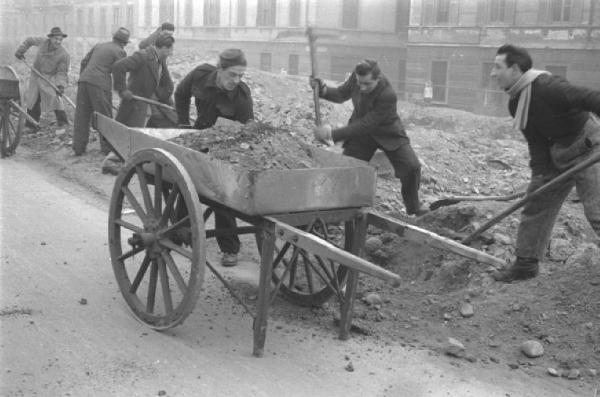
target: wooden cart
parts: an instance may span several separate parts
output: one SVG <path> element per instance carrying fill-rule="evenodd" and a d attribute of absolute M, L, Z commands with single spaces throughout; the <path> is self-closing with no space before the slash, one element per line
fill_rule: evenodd
<path fill-rule="evenodd" d="M 503 264 L 499 259 L 418 228 L 369 211 L 375 192 L 375 171 L 364 162 L 314 147 L 307 149 L 323 168 L 284 170 L 242 170 L 229 163 L 214 159 L 208 155 L 165 140 L 188 130 L 134 129 L 96 113 L 94 123 L 96 128 L 126 162 L 116 179 L 110 205 L 108 227 L 111 261 L 122 294 L 135 317 L 153 329 L 162 330 L 181 324 L 194 308 L 207 266 L 254 317 L 254 356 L 263 356 L 269 307 L 277 293 L 300 305 L 320 305 L 335 295 L 341 303 L 340 339 L 348 338 L 359 271 L 398 285 L 400 277 L 361 258 L 368 225 L 372 225 L 488 263 Z M 213 265 L 206 259 L 206 239 L 220 235 L 254 233 L 261 259 L 256 309 L 249 308 Z M 207 219 L 216 211 L 225 212 L 243 221 L 244 225 L 232 229 L 206 230 Z"/>
<path fill-rule="evenodd" d="M 20 140 L 27 114 L 26 110 L 21 107 L 21 97 L 19 87 L 19 80 L 17 75 L 13 68 L 9 66 L 0 66 L 0 128 L 1 132 L 0 141 L 0 155 L 3 159 L 13 154 Z"/>

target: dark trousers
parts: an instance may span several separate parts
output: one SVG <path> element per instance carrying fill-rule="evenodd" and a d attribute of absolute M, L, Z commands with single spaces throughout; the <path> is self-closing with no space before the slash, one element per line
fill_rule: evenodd
<path fill-rule="evenodd" d="M 41 115 L 41 97 L 42 96 L 38 95 L 37 99 L 32 109 L 27 109 L 27 113 L 35 120 L 39 122 Z M 68 121 L 65 110 L 54 110 L 58 126 L 59 125 L 64 125 L 68 124 Z M 26 127 L 35 128 L 33 124 L 26 120 Z"/>
<path fill-rule="evenodd" d="M 89 139 L 89 133 L 92 113 L 97 112 L 112 118 L 112 93 L 94 85 L 84 82 L 79 82 L 78 87 L 76 101 L 76 110 L 74 123 L 73 142 L 73 149 L 76 155 L 80 155 L 85 152 Z M 110 147 L 101 135 L 100 140 L 102 153 L 106 154 L 110 151 Z"/>
<path fill-rule="evenodd" d="M 238 235 L 229 235 L 225 236 L 219 236 L 216 238 L 220 249 L 223 253 L 228 253 L 237 254 L 240 249 L 240 241 Z M 237 223 L 235 218 L 226 212 L 215 210 L 215 230 L 226 229 L 233 229 L 237 227 Z"/>
<path fill-rule="evenodd" d="M 389 151 L 380 146 L 372 137 L 366 135 L 359 137 L 350 139 L 345 142 L 343 154 L 349 156 L 365 161 L 370 161 L 377 149 L 381 149 L 386 155 L 394 169 L 395 173 L 395 177 L 400 179 L 401 183 L 401 193 L 407 214 L 415 214 L 420 207 L 419 193 L 421 174 L 421 166 L 417 157 L 408 140 L 397 149 Z"/>

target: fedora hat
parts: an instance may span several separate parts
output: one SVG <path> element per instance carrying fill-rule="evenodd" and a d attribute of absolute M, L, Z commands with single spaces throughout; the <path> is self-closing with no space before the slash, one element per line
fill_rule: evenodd
<path fill-rule="evenodd" d="M 60 28 L 61 27 L 53 27 L 47 37 L 58 36 L 67 37 L 67 34 L 63 33 Z"/>

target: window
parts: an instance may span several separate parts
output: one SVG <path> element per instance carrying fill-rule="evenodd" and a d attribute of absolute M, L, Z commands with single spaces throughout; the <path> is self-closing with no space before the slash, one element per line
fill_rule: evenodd
<path fill-rule="evenodd" d="M 185 20 L 184 22 L 186 26 L 192 26 L 193 22 L 193 0 L 186 0 L 185 3 Z"/>
<path fill-rule="evenodd" d="M 219 0 L 204 0 L 204 26 L 219 26 L 220 22 L 220 11 Z"/>
<path fill-rule="evenodd" d="M 159 0 L 159 24 L 169 21 L 170 22 L 174 21 L 174 0 Z"/>
<path fill-rule="evenodd" d="M 113 9 L 113 31 L 116 31 L 121 25 L 121 10 L 119 6 L 114 6 Z"/>
<path fill-rule="evenodd" d="M 95 31 L 94 27 L 95 25 L 94 10 L 93 8 L 89 8 L 88 11 L 88 36 L 93 36 L 95 35 Z"/>
<path fill-rule="evenodd" d="M 435 4 L 436 14 L 436 23 L 448 23 L 450 19 L 449 17 L 450 15 L 450 0 L 436 0 Z"/>
<path fill-rule="evenodd" d="M 301 0 L 290 0 L 289 15 L 289 26 L 292 27 L 296 27 L 300 26 L 301 8 Z"/>
<path fill-rule="evenodd" d="M 79 8 L 76 13 L 77 17 L 77 27 L 78 25 L 77 31 L 80 36 L 85 36 L 85 28 L 84 30 L 85 23 L 84 10 L 83 8 Z"/>
<path fill-rule="evenodd" d="M 100 10 L 99 33 L 100 36 L 106 36 L 107 20 L 107 9 L 103 7 Z"/>
<path fill-rule="evenodd" d="M 572 0 L 552 0 L 551 7 L 551 20 L 554 22 L 568 22 L 571 20 L 571 16 Z"/>
<path fill-rule="evenodd" d="M 247 5 L 246 4 L 246 0 L 238 0 L 237 19 L 237 26 L 246 26 L 246 9 Z"/>
<path fill-rule="evenodd" d="M 397 90 L 398 98 L 404 99 L 405 95 L 406 85 L 406 59 L 400 59 L 399 62 L 398 67 L 399 67 L 398 71 L 398 75 Z"/>
<path fill-rule="evenodd" d="M 127 7 L 126 20 L 126 26 L 130 31 L 132 35 L 134 31 L 134 6 L 132 5 L 128 5 Z"/>
<path fill-rule="evenodd" d="M 144 8 L 145 12 L 145 17 L 144 22 L 146 27 L 148 27 L 152 26 L 152 0 L 146 0 Z"/>
<path fill-rule="evenodd" d="M 271 53 L 261 53 L 260 56 L 260 69 L 264 71 L 271 71 Z"/>
<path fill-rule="evenodd" d="M 502 22 L 505 20 L 506 6 L 506 0 L 490 0 L 489 11 L 489 22 Z"/>
<path fill-rule="evenodd" d="M 553 75 L 560 76 L 560 77 L 567 78 L 567 67 L 565 66 L 551 65 L 547 65 L 545 69 Z"/>
<path fill-rule="evenodd" d="M 258 0 L 257 15 L 257 26 L 275 26 L 276 6 L 276 0 Z"/>
<path fill-rule="evenodd" d="M 289 55 L 288 64 L 288 74 L 293 75 L 298 75 L 299 73 L 299 56 L 296 54 L 291 54 Z"/>
<path fill-rule="evenodd" d="M 433 101 L 445 103 L 447 100 L 447 61 L 433 61 L 431 67 L 431 77 L 433 92 Z"/>
<path fill-rule="evenodd" d="M 359 5 L 358 0 L 343 0 L 342 19 L 342 28 L 347 29 L 358 29 L 358 7 Z"/>

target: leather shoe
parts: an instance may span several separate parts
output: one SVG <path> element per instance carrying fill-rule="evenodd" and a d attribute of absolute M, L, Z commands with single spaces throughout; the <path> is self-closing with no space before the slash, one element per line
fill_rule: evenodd
<path fill-rule="evenodd" d="M 232 267 L 237 265 L 238 261 L 237 254 L 233 253 L 223 253 L 223 255 L 221 259 L 221 265 L 225 267 Z"/>
<path fill-rule="evenodd" d="M 492 274 L 492 277 L 497 281 L 509 283 L 518 280 L 524 280 L 536 277 L 539 272 L 539 266 L 538 259 L 534 258 L 527 258 L 517 257 L 514 264 L 507 268 L 497 271 Z"/>

